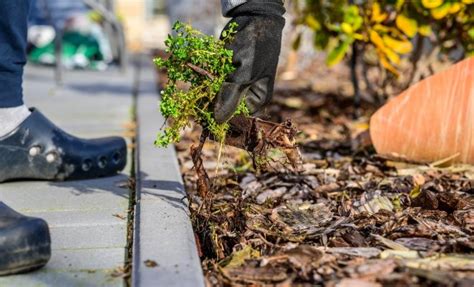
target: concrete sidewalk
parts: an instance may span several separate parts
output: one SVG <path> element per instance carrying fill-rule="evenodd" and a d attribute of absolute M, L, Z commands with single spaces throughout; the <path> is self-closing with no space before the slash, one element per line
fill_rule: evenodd
<path fill-rule="evenodd" d="M 13 208 L 22 213 L 43 218 L 49 223 L 52 237 L 52 257 L 46 268 L 27 274 L 0 278 L 0 286 L 123 286 L 123 278 L 114 276 L 124 265 L 127 236 L 127 219 L 129 204 L 129 191 L 126 184 L 130 170 L 130 164 L 122 174 L 113 177 L 92 180 L 64 182 L 13 182 L 0 184 L 0 199 Z M 65 87 L 56 88 L 52 69 L 31 66 L 26 69 L 24 85 L 26 103 L 37 108 L 59 126 L 71 133 L 85 138 L 124 134 L 124 124 L 131 119 L 133 77 L 130 70 L 128 74 L 116 72 L 97 72 L 69 71 L 65 73 Z"/>
<path fill-rule="evenodd" d="M 27 66 L 24 84 L 26 104 L 37 108 L 63 129 L 75 135 L 88 138 L 117 135 L 124 135 L 126 123 L 131 121 L 134 113 L 138 114 L 139 120 L 137 148 L 129 152 L 129 163 L 121 175 L 91 180 L 60 182 L 30 181 L 0 183 L 0 200 L 22 213 L 43 218 L 48 222 L 51 230 L 53 255 L 46 268 L 30 273 L 0 278 L 0 286 L 122 286 L 132 282 L 132 286 L 202 286 L 204 282 L 187 208 L 184 191 L 174 149 L 158 149 L 153 146 L 153 139 L 163 120 L 158 113 L 158 98 L 155 89 L 154 71 L 149 67 L 143 69 L 139 80 L 135 76 L 136 69 L 130 67 L 125 74 L 115 71 L 96 72 L 78 71 L 67 71 L 64 75 L 64 87 L 55 87 L 53 69 L 41 67 Z M 129 188 L 133 157 L 135 159 L 136 187 Z M 126 260 L 133 258 L 133 265 L 128 274 L 132 278 L 127 282 L 124 270 Z M 150 268 L 147 260 L 155 261 L 159 265 Z M 136 152 L 137 156 L 132 156 L 132 151 Z M 128 235 L 127 226 L 131 228 Z"/>

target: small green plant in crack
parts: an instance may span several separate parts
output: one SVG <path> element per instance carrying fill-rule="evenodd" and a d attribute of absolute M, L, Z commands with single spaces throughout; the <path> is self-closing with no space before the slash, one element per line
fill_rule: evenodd
<path fill-rule="evenodd" d="M 169 79 L 165 88 L 161 93 L 162 97 L 160 105 L 161 112 L 166 119 L 168 126 L 158 134 L 155 145 L 165 147 L 172 143 L 180 142 L 180 132 L 191 123 L 191 118 L 209 131 L 216 140 L 222 143 L 229 127 L 228 123 L 218 124 L 214 119 L 212 109 L 215 98 L 227 76 L 235 70 L 232 63 L 233 51 L 226 49 L 225 45 L 233 40 L 237 24 L 231 24 L 219 40 L 204 34 L 187 24 L 176 22 L 173 27 L 175 35 L 169 35 L 165 43 L 166 51 L 169 56 L 167 59 L 157 58 L 153 61 L 158 67 L 167 69 Z M 248 110 L 243 100 L 235 113 L 248 115 Z"/>

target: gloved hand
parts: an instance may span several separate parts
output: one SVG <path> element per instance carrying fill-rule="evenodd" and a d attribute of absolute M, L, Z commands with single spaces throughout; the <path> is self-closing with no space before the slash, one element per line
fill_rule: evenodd
<path fill-rule="evenodd" d="M 234 51 L 233 62 L 236 69 L 223 84 L 221 90 L 217 96 L 214 108 L 214 117 L 218 123 L 222 123 L 230 119 L 236 110 L 240 102 L 244 97 L 251 114 L 255 114 L 266 104 L 271 100 L 281 46 L 282 31 L 286 21 L 282 16 L 285 12 L 282 0 L 248 0 L 247 2 L 231 10 L 227 15 L 233 18 L 228 25 L 233 22 L 238 23 L 237 32 L 233 41 L 226 47 Z"/>

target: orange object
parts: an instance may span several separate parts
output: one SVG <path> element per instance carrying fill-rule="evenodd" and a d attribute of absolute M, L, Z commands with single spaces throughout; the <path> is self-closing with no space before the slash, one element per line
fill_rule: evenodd
<path fill-rule="evenodd" d="M 454 65 L 446 70 L 429 77 L 412 86 L 378 110 L 370 119 L 370 130 L 371 138 L 377 152 L 382 155 L 391 158 L 404 159 L 417 162 L 428 163 L 452 157 L 452 162 L 474 164 L 474 57 L 470 57 Z"/>

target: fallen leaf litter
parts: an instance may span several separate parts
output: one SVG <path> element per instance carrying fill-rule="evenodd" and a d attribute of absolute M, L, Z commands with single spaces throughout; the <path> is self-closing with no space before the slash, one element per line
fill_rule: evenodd
<path fill-rule="evenodd" d="M 274 102 L 269 109 L 270 120 L 279 123 L 291 118 L 301 133 L 296 136 L 304 159 L 302 173 L 279 169 L 255 170 L 247 152 L 226 146 L 220 170 L 215 173 L 218 148 L 210 142 L 203 145 L 201 165 L 210 175 L 210 191 L 204 195 L 198 192 L 198 182 L 189 151 L 190 144 L 199 142 L 199 128 L 187 131 L 182 142 L 177 145 L 181 167 L 189 197 L 191 214 L 207 283 L 212 286 L 245 285 L 266 285 L 289 286 L 294 284 L 336 286 L 379 286 L 384 285 L 405 286 L 409 285 L 422 286 L 442 285 L 451 286 L 474 286 L 474 170 L 468 166 L 443 167 L 392 162 L 377 156 L 363 135 L 370 115 L 375 107 L 365 102 L 365 115 L 356 121 L 352 119 L 353 111 L 351 101 L 331 94 L 322 95 L 308 90 L 279 89 L 276 93 Z M 293 103 L 284 101 L 290 96 L 298 96 L 313 104 L 304 109 L 293 108 Z"/>

